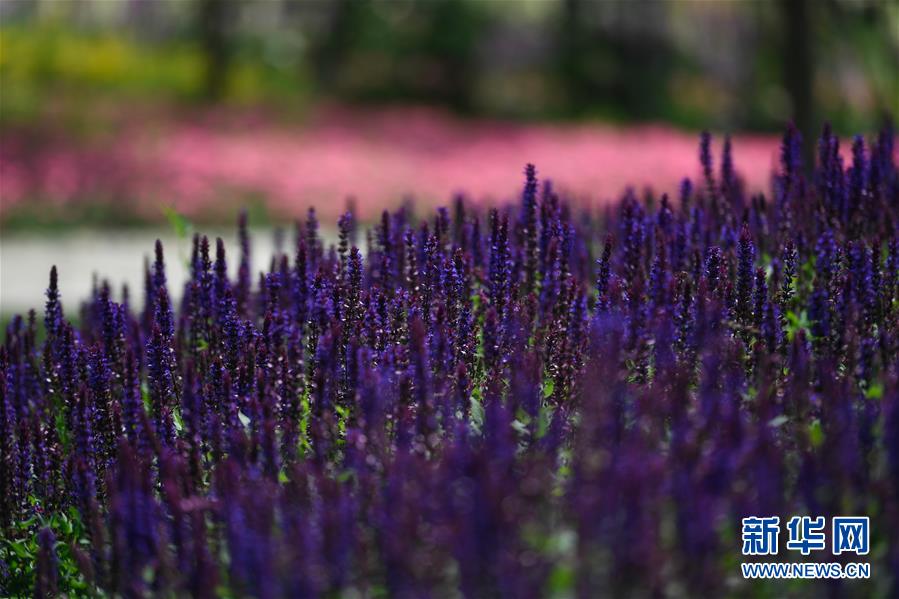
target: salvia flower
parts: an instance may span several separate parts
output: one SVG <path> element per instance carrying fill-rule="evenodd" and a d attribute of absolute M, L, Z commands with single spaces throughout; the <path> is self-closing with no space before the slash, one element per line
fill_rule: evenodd
<path fill-rule="evenodd" d="M 59 562 L 56 550 L 56 538 L 51 529 L 43 527 L 38 534 L 38 542 L 39 546 L 36 567 L 35 597 L 42 599 L 56 597 L 58 592 Z"/>
<path fill-rule="evenodd" d="M 803 170 L 798 131 L 788 130 L 770 197 L 745 197 L 729 139 L 714 169 L 709 133 L 700 142 L 701 185 L 683 180 L 678 207 L 664 194 L 626 192 L 599 211 L 573 205 L 529 164 L 513 203 L 485 208 L 456 197 L 452 208 L 419 215 L 407 205 L 385 213 L 366 233 L 364 251 L 353 241 L 360 223 L 351 212 L 320 226 L 313 210 L 297 225 L 291 259 L 282 252 L 282 234 L 264 272 L 252 272 L 249 219 L 239 216 L 237 263 L 229 266 L 223 242 L 196 235 L 181 301 L 173 304 L 161 243 L 144 269 L 147 305 L 135 316 L 132 303 L 99 277 L 84 306 L 63 311 L 58 273 L 51 271 L 41 336 L 35 315 L 11 318 L 0 349 L 0 559 L 15 558 L 6 548 L 35 546 L 34 568 L 4 571 L 0 563 L 0 595 L 327 597 L 388 594 L 403 597 L 593 595 L 600 589 L 617 596 L 753 594 L 752 581 L 736 581 L 726 565 L 743 559 L 732 536 L 744 515 L 859 513 L 871 517 L 872 572 L 896 570 L 899 460 L 899 303 L 899 193 L 891 131 L 870 144 L 854 141 L 850 168 L 843 165 L 836 136 L 825 130 L 814 170 Z M 833 594 L 830 584 L 796 580 L 800 596 Z M 882 578 L 883 596 L 896 595 L 895 580 Z"/>

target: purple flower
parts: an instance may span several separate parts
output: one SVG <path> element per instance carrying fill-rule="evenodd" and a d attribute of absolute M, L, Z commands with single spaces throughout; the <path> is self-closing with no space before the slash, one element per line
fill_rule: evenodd
<path fill-rule="evenodd" d="M 597 262 L 598 268 L 596 279 L 597 297 L 597 312 L 604 312 L 608 310 L 610 306 L 610 298 L 608 297 L 611 272 L 611 255 L 613 242 L 611 236 L 607 236 L 604 245 L 602 256 Z"/>
<path fill-rule="evenodd" d="M 700 138 L 700 161 L 707 188 L 710 194 L 714 194 L 715 184 L 713 170 L 714 169 L 711 151 L 711 134 L 707 131 L 702 131 Z"/>
<path fill-rule="evenodd" d="M 127 443 L 120 442 L 119 446 L 118 465 L 113 483 L 110 488 L 109 511 L 113 564 L 113 586 L 124 595 L 144 592 L 146 588 L 145 569 L 158 567 L 159 549 L 165 545 L 161 544 L 159 523 L 160 507 L 153 495 L 149 471 Z"/>
<path fill-rule="evenodd" d="M 0 528 L 5 529 L 11 522 L 18 509 L 20 494 L 18 471 L 19 471 L 19 458 L 15 432 L 17 428 L 17 417 L 15 408 L 7 391 L 6 374 L 5 369 L 0 368 L 0 415 Z M 6 351 L 4 347 L 0 352 Z M 0 360 L 1 365 L 4 360 Z"/>
<path fill-rule="evenodd" d="M 528 165 L 519 201 L 490 209 L 455 198 L 453 208 L 418 214 L 406 203 L 367 230 L 364 254 L 355 245 L 357 219 L 349 212 L 338 220 L 334 244 L 313 213 L 297 224 L 293 264 L 282 251 L 282 233 L 265 271 L 252 274 L 246 214 L 239 219 L 240 253 L 232 281 L 223 242 L 195 236 L 182 303 L 171 306 L 161 243 L 144 271 L 147 304 L 140 316 L 100 278 L 78 313 L 78 329 L 65 320 L 54 269 L 48 291 L 42 344 L 35 314 L 11 317 L 0 351 L 0 529 L 12 544 L 40 535 L 36 594 L 50 593 L 56 541 L 22 522 L 65 522 L 58 515 L 77 509 L 71 547 L 61 546 L 56 592 L 70 591 L 70 559 L 76 562 L 90 593 L 127 596 L 164 595 L 331 596 L 387 593 L 399 596 L 533 596 L 574 576 L 568 594 L 658 595 L 670 588 L 712 597 L 728 588 L 723 564 L 740 557 L 720 536 L 747 514 L 870 512 L 872 531 L 894 529 L 899 472 L 897 399 L 899 252 L 896 230 L 899 186 L 890 131 L 868 147 L 856 139 L 851 168 L 844 169 L 836 136 L 825 128 L 816 167 L 804 177 L 798 132 L 788 130 L 771 196 L 745 197 L 727 137 L 718 172 L 712 168 L 711 137 L 704 133 L 700 148 L 705 192 L 684 181 L 676 208 L 666 193 L 629 191 L 597 212 L 571 203 Z M 875 570 L 899 565 L 899 550 L 890 545 L 870 557 Z"/>
<path fill-rule="evenodd" d="M 251 253 L 250 238 L 247 226 L 247 215 L 246 211 L 241 211 L 238 222 L 238 241 L 240 248 L 240 258 L 235 289 L 235 297 L 237 304 L 237 309 L 239 314 L 246 317 L 249 304 L 249 297 L 251 285 Z"/>
<path fill-rule="evenodd" d="M 719 276 L 722 264 L 722 256 L 720 248 L 713 247 L 708 250 L 706 257 L 706 264 L 705 273 L 709 291 L 714 293 L 718 290 Z"/>
<path fill-rule="evenodd" d="M 731 139 L 728 134 L 724 139 L 721 163 L 721 183 L 722 193 L 726 198 L 732 202 L 736 199 L 737 187 L 737 181 L 733 163 Z"/>
<path fill-rule="evenodd" d="M 789 182 L 788 189 L 792 186 L 793 179 L 799 175 L 802 168 L 802 139 L 800 133 L 792 123 L 790 123 L 783 137 L 781 148 L 781 161 L 782 173 L 785 179 Z"/>
<path fill-rule="evenodd" d="M 34 592 L 36 598 L 49 598 L 56 597 L 58 593 L 59 567 L 59 561 L 56 550 L 56 538 L 51 529 L 47 527 L 42 527 L 38 534 L 38 551 L 35 576 L 36 580 Z"/>
<path fill-rule="evenodd" d="M 57 268 L 53 266 L 50 272 L 50 279 L 49 286 L 46 293 L 47 299 L 45 313 L 45 325 L 47 333 L 47 337 L 52 341 L 49 346 L 52 350 L 53 346 L 52 340 L 58 338 L 62 326 L 63 316 L 63 310 L 60 301 L 60 295 L 58 287 Z"/>
<path fill-rule="evenodd" d="M 490 247 L 489 288 L 491 305 L 497 312 L 497 316 L 500 320 L 504 319 L 509 290 L 508 253 L 508 222 L 505 213 L 501 217 L 498 210 L 491 210 L 490 223 L 491 228 Z"/>
<path fill-rule="evenodd" d="M 526 282 L 526 289 L 529 293 L 535 289 L 538 264 L 537 246 L 538 242 L 537 219 L 537 202 L 538 184 L 536 176 L 536 170 L 533 164 L 528 164 L 525 169 L 526 181 L 522 196 L 522 223 L 525 249 L 524 267 Z"/>

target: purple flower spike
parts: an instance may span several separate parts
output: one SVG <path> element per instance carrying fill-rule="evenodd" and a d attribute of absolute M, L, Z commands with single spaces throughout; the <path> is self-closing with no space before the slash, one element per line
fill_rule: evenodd
<path fill-rule="evenodd" d="M 58 592 L 59 562 L 55 546 L 57 539 L 50 528 L 43 527 L 38 534 L 38 544 L 39 548 L 36 565 L 35 597 L 40 599 L 57 597 Z"/>
<path fill-rule="evenodd" d="M 836 135 L 827 127 L 819 143 L 817 164 L 805 173 L 797 130 L 788 129 L 770 194 L 746 196 L 728 137 L 714 169 L 710 135 L 702 134 L 698 189 L 686 178 L 678 190 L 628 191 L 596 211 L 555 188 L 528 164 L 520 197 L 505 205 L 486 206 L 456 197 L 452 206 L 421 213 L 406 202 L 366 230 L 364 252 L 355 246 L 357 221 L 350 212 L 320 227 L 314 211 L 296 225 L 292 258 L 284 254 L 281 232 L 264 270 L 253 273 L 246 213 L 238 220 L 239 251 L 228 257 L 223 241 L 194 236 L 181 304 L 172 305 L 161 243 L 143 268 L 146 305 L 138 316 L 127 293 L 97 277 L 87 301 L 64 312 L 78 315 L 78 329 L 65 320 L 56 269 L 51 270 L 44 314 L 45 342 L 35 313 L 10 317 L 0 349 L 0 575 L 0 595 L 335 597 L 339 596 L 468 597 L 612 594 L 718 596 L 734 590 L 728 565 L 743 560 L 739 535 L 742 516 L 861 514 L 870 517 L 870 564 L 875 573 L 899 569 L 899 546 L 884 532 L 897 529 L 899 462 L 899 178 L 890 129 L 868 145 L 857 137 L 846 169 Z M 798 595 L 827 595 L 824 583 L 794 580 Z M 18 562 L 23 547 L 34 554 L 31 567 Z"/>

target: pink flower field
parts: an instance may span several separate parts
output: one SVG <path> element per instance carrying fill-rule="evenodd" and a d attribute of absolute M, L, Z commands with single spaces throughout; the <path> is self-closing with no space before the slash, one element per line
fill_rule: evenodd
<path fill-rule="evenodd" d="M 465 120 L 420 107 L 358 111 L 334 107 L 315 110 L 303 124 L 282 125 L 260 115 L 169 119 L 163 126 L 147 127 L 135 121 L 121 126 L 101 144 L 37 143 L 27 136 L 6 132 L 0 141 L 0 214 L 28 199 L 62 204 L 74 201 L 128 201 L 136 215 L 158 219 L 162 203 L 193 216 L 208 214 L 260 197 L 272 214 L 280 217 L 297 216 L 314 204 L 322 216 L 330 219 L 343 210 L 348 197 L 356 197 L 356 212 L 365 220 L 411 196 L 420 204 L 442 203 L 459 191 L 478 201 L 507 199 L 519 192 L 514 186 L 525 163 L 534 162 L 541 174 L 576 197 L 605 201 L 616 197 L 630 184 L 672 192 L 686 172 L 698 177 L 697 134 L 655 124 L 624 128 L 602 124 L 526 124 Z M 766 190 L 779 139 L 775 136 L 739 135 L 734 138 L 734 154 L 748 191 Z"/>

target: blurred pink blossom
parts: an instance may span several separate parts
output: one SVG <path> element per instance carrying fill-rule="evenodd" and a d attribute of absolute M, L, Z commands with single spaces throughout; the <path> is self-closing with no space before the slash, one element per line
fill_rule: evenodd
<path fill-rule="evenodd" d="M 477 200 L 507 200 L 518 194 L 523 166 L 528 162 L 536 163 L 539 174 L 576 197 L 602 203 L 619 195 L 628 185 L 672 192 L 684 176 L 699 177 L 698 136 L 660 125 L 623 127 L 601 124 L 517 124 L 479 120 L 463 120 L 427 109 L 409 108 L 365 110 L 330 108 L 317 110 L 304 125 L 282 125 L 257 118 L 250 124 L 217 119 L 177 120 L 151 133 L 132 123 L 107 145 L 83 150 L 68 145 L 34 148 L 9 134 L 0 143 L 0 211 L 18 202 L 38 196 L 60 201 L 97 198 L 132 202 L 135 212 L 149 216 L 158 215 L 162 202 L 192 216 L 222 208 L 222 201 L 242 202 L 249 194 L 263 198 L 271 212 L 280 216 L 300 215 L 313 204 L 322 216 L 330 219 L 344 209 L 346 198 L 353 195 L 361 218 L 369 218 L 411 196 L 419 202 L 446 203 L 457 191 Z M 733 142 L 736 167 L 750 191 L 766 190 L 777 155 L 777 136 L 737 135 Z"/>

